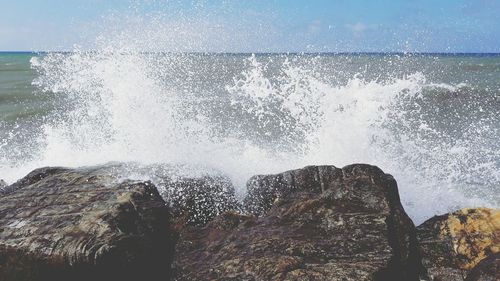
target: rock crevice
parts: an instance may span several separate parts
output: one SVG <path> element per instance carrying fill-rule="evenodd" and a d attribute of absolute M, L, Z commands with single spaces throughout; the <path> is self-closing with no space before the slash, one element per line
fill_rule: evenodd
<path fill-rule="evenodd" d="M 413 224 L 402 208 L 394 179 L 374 166 L 357 164 L 340 169 L 333 166 L 311 166 L 274 175 L 253 176 L 248 183 L 248 193 L 243 206 L 253 216 L 245 216 L 234 214 L 217 219 L 204 228 L 183 228 L 174 263 L 177 280 L 418 280 L 420 272 L 419 258 L 411 256 L 418 254 Z M 232 221 L 231 228 L 220 229 L 221 221 Z"/>
<path fill-rule="evenodd" d="M 401 204 L 396 179 L 374 166 L 359 163 L 339 169 L 333 166 L 310 166 L 277 174 L 253 176 L 247 183 L 248 192 L 242 203 L 236 201 L 233 187 L 229 179 L 221 175 L 211 176 L 201 173 L 196 176 L 173 177 L 169 167 L 141 167 L 159 172 L 155 179 L 160 191 L 151 182 L 128 180 L 122 176 L 128 173 L 139 174 L 145 171 L 133 171 L 133 165 L 112 165 L 73 169 L 57 167 L 37 169 L 12 185 L 0 187 L 0 281 L 119 280 L 284 280 L 407 281 L 487 281 L 498 280 L 500 217 L 499 210 L 481 208 L 461 210 L 432 218 L 416 228 Z"/>

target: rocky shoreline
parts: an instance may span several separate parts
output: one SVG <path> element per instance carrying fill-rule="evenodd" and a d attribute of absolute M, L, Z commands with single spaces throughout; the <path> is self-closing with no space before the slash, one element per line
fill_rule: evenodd
<path fill-rule="evenodd" d="M 396 180 L 375 166 L 356 164 L 339 169 L 333 166 L 310 166 L 273 175 L 256 175 L 247 182 L 248 193 L 242 202 L 237 201 L 231 183 L 225 176 L 173 177 L 162 174 L 160 183 L 127 180 L 113 174 L 109 166 L 72 169 L 55 167 L 37 169 L 10 186 L 0 181 L 0 281 L 23 280 L 355 280 L 396 280 L 473 281 L 500 280 L 500 210 L 482 208 L 461 210 L 432 218 L 416 227 L 401 206 Z"/>

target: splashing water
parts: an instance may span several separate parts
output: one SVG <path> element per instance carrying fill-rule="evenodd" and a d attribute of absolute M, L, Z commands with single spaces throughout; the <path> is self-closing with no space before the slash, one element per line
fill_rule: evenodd
<path fill-rule="evenodd" d="M 466 206 L 498 206 L 500 181 L 500 145 L 498 141 L 499 119 L 497 92 L 480 93 L 464 81 L 445 83 L 428 82 L 427 70 L 436 66 L 436 59 L 422 57 L 380 56 L 305 55 L 240 55 L 143 52 L 121 41 L 120 45 L 105 41 L 96 51 L 75 50 L 70 53 L 52 53 L 33 57 L 30 63 L 39 76 L 33 82 L 41 94 L 50 96 L 52 110 L 49 116 L 37 120 L 40 128 L 36 130 L 11 129 L 8 137 L 0 142 L 0 174 L 12 182 L 35 168 L 50 165 L 73 166 L 94 165 L 114 161 L 148 164 L 167 163 L 210 168 L 228 175 L 243 195 L 246 180 L 254 174 L 273 173 L 312 164 L 331 164 L 341 166 L 357 162 L 375 164 L 398 179 L 402 201 L 407 211 L 418 222 L 431 215 Z M 23 158 L 13 157 L 14 139 L 23 134 L 27 136 L 29 151 Z M 421 67 L 422 61 L 429 64 Z"/>

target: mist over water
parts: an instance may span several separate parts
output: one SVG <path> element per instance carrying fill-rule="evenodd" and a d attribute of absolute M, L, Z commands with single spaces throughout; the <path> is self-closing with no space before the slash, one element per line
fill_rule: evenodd
<path fill-rule="evenodd" d="M 164 42 L 158 39 L 165 26 L 147 25 L 143 33 L 159 35 L 138 37 L 138 28 L 98 35 L 94 51 L 76 49 L 69 53 L 51 53 L 34 56 L 30 65 L 37 75 L 33 82 L 37 96 L 47 97 L 48 113 L 21 118 L 4 125 L 0 145 L 0 175 L 11 183 L 36 168 L 44 166 L 78 166 L 103 164 L 112 161 L 144 164 L 183 164 L 185 168 L 179 173 L 220 172 L 231 178 L 240 196 L 245 193 L 245 182 L 251 175 L 274 173 L 309 165 L 330 164 L 339 167 L 353 163 L 367 163 L 376 165 L 396 177 L 405 209 L 417 223 L 432 215 L 463 207 L 482 206 L 498 207 L 500 186 L 500 109 L 499 94 L 500 58 L 400 55 L 260 54 L 213 54 L 144 52 L 144 46 L 153 46 L 153 50 L 160 49 Z"/>

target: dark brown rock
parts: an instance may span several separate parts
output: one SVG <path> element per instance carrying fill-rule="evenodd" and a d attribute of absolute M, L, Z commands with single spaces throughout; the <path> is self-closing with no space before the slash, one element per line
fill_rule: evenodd
<path fill-rule="evenodd" d="M 183 229 L 176 250 L 176 258 L 174 262 L 175 280 L 386 280 L 418 280 L 421 271 L 413 223 L 406 214 L 401 205 L 395 180 L 376 167 L 367 165 L 353 165 L 340 169 L 330 166 L 312 166 L 275 175 L 253 177 L 248 184 L 249 194 L 245 201 L 247 209 L 259 216 L 228 213 L 218 217 L 204 228 L 188 226 Z"/>
<path fill-rule="evenodd" d="M 175 218 L 177 223 L 201 226 L 212 220 L 216 216 L 228 211 L 239 210 L 239 205 L 235 197 L 235 190 L 230 179 L 218 171 L 201 166 L 160 164 L 150 165 L 140 165 L 136 163 L 109 163 L 99 169 L 111 175 L 116 175 L 119 177 L 146 178 L 151 180 L 159 190 L 160 194 L 170 207 L 172 213 Z"/>
<path fill-rule="evenodd" d="M 172 178 L 164 177 L 159 185 L 162 189 L 162 195 L 169 204 L 178 223 L 192 225 L 203 226 L 217 216 L 225 212 L 237 210 L 239 208 L 235 196 L 234 188 L 231 181 L 227 177 L 221 176 L 212 176 L 206 175 L 201 177 L 178 177 Z"/>
<path fill-rule="evenodd" d="M 141 280 L 155 280 L 160 277 L 168 279 L 175 238 L 169 223 L 170 213 L 156 188 L 150 182 L 120 181 L 97 168 L 68 169 L 64 168 L 43 168 L 34 171 L 2 192 L 0 196 L 0 280 Z"/>
<path fill-rule="evenodd" d="M 330 183 L 343 177 L 342 170 L 332 166 L 309 166 L 302 169 L 288 171 L 274 175 L 258 175 L 250 178 L 247 184 L 247 188 L 248 194 L 244 200 L 244 205 L 247 211 L 257 216 L 265 214 L 272 206 L 277 199 L 295 194 L 298 191 L 316 193 L 322 193 Z"/>
<path fill-rule="evenodd" d="M 490 255 L 488 258 L 484 259 L 477 265 L 472 269 L 465 280 L 466 281 L 496 281 L 500 280 L 500 252 Z"/>
<path fill-rule="evenodd" d="M 427 270 L 431 280 L 442 281 L 455 281 L 464 280 L 469 271 L 476 266 L 479 262 L 487 257 L 500 251 L 500 210 L 495 210 L 483 208 L 477 208 L 475 209 L 464 209 L 448 214 L 433 217 L 417 227 L 417 235 L 420 245 L 423 265 Z"/>

